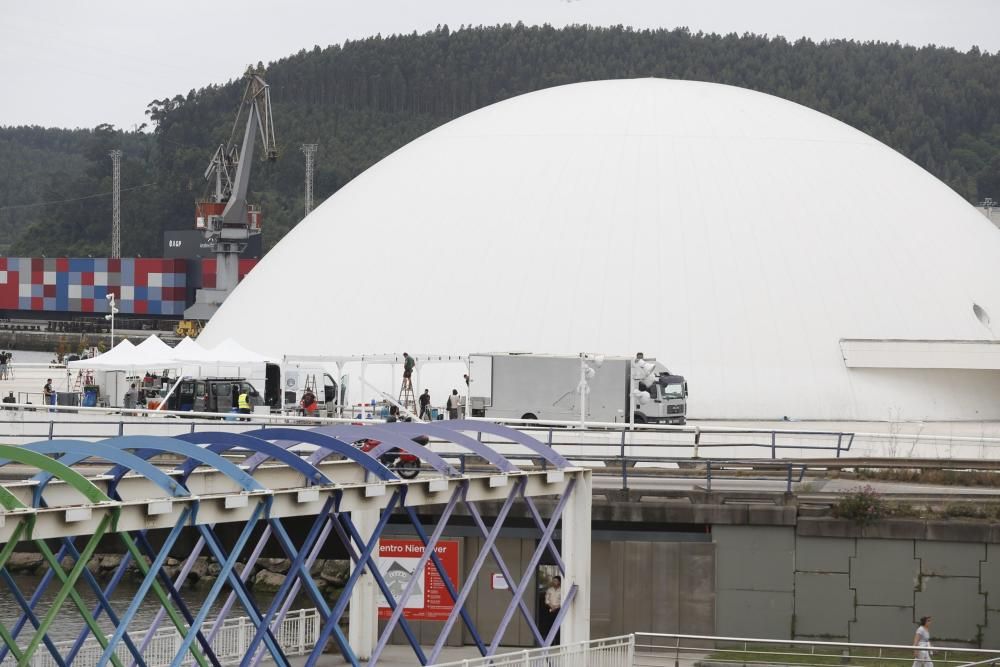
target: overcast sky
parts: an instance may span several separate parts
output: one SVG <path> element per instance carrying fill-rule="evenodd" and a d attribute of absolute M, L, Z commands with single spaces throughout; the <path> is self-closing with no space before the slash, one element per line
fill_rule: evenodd
<path fill-rule="evenodd" d="M 950 46 L 965 51 L 975 45 L 989 52 L 1000 51 L 1000 0 L 367 0 L 363 1 L 227 0 L 152 2 L 145 0 L 30 0 L 0 0 L 0 125 L 32 125 L 91 128 L 104 121 L 126 129 L 142 123 L 148 102 L 241 76 L 247 64 L 272 61 L 316 45 L 324 46 L 376 34 L 423 32 L 445 23 L 452 27 L 509 22 L 607 25 L 622 24 L 640 28 L 688 26 L 692 31 L 764 33 L 792 38 L 848 38 Z"/>

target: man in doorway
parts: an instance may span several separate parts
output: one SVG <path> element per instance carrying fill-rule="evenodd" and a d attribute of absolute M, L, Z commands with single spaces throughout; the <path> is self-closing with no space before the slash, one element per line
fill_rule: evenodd
<path fill-rule="evenodd" d="M 545 604 L 547 609 L 553 616 L 556 615 L 561 607 L 561 576 L 557 575 L 552 578 L 550 586 L 546 589 L 545 598 Z"/>
<path fill-rule="evenodd" d="M 547 635 L 555 621 L 559 613 L 561 606 L 561 576 L 556 575 L 551 578 L 549 587 L 545 590 L 540 628 L 543 637 Z M 559 643 L 559 632 L 557 631 L 551 645 L 555 645 Z"/>
<path fill-rule="evenodd" d="M 419 396 L 419 419 L 428 421 L 432 420 L 430 406 L 430 399 L 429 389 L 427 389 Z"/>

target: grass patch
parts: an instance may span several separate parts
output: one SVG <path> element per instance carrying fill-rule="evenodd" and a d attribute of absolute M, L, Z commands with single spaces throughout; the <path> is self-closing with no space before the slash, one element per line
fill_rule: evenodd
<path fill-rule="evenodd" d="M 1000 471 L 979 471 L 935 469 L 901 468 L 864 468 L 856 470 L 856 478 L 860 480 L 885 481 L 952 486 L 1000 487 Z"/>
<path fill-rule="evenodd" d="M 819 667 L 827 665 L 866 667 L 911 667 L 914 658 L 912 650 L 900 649 L 856 649 L 847 654 L 846 649 L 828 646 L 816 646 L 758 645 L 747 650 L 735 649 L 723 649 L 715 651 L 696 663 L 700 667 L 714 663 L 740 665 L 815 665 Z M 995 658 L 995 654 L 961 653 L 950 652 L 942 648 L 936 648 L 932 659 L 937 667 L 953 666 Z"/>

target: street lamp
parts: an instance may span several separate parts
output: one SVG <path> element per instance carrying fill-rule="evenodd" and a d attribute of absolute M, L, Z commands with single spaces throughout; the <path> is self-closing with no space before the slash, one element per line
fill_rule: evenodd
<path fill-rule="evenodd" d="M 105 315 L 105 319 L 110 321 L 111 325 L 111 348 L 114 348 L 114 320 L 115 316 L 119 311 L 116 306 L 115 293 L 109 293 L 105 296 L 109 303 L 109 314 Z"/>

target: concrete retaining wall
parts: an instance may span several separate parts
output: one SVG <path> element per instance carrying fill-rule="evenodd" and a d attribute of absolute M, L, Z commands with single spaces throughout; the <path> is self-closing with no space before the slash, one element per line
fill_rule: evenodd
<path fill-rule="evenodd" d="M 843 522 L 827 521 L 827 533 L 843 533 L 840 537 L 820 536 L 821 527 L 800 521 L 799 526 L 714 525 L 713 538 L 717 549 L 716 592 L 717 598 L 716 633 L 728 636 L 848 640 L 853 642 L 910 643 L 919 616 L 934 615 L 933 638 L 938 642 L 1000 649 L 1000 544 L 983 541 L 980 527 L 969 526 L 978 541 L 937 540 L 924 529 L 919 537 L 902 537 L 899 526 L 885 525 L 862 530 Z M 914 525 L 904 529 L 913 533 Z"/>

